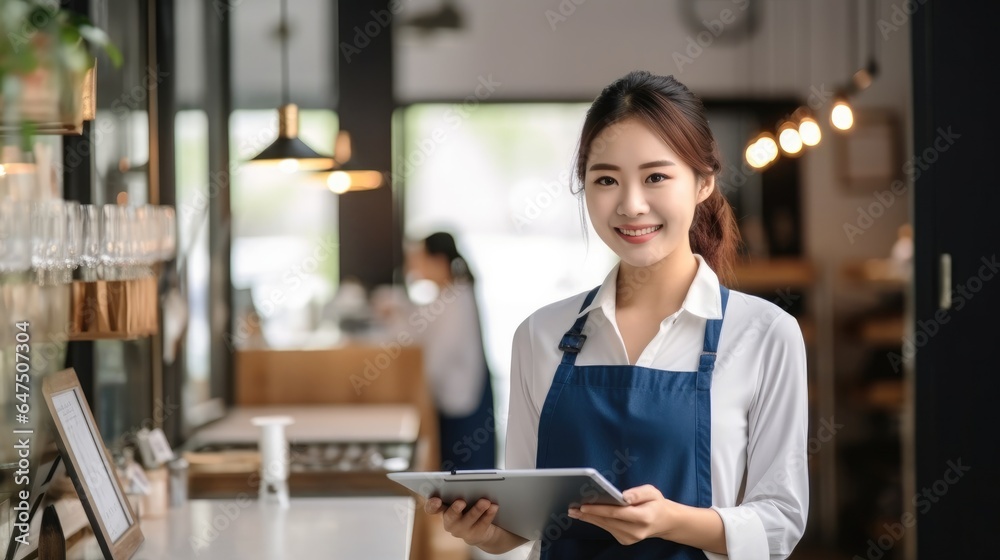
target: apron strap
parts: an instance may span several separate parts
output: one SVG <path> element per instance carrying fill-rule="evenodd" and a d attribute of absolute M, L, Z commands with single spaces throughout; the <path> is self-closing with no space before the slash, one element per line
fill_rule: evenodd
<path fill-rule="evenodd" d="M 588 317 L 590 312 L 577 318 L 577 319 L 569 331 L 565 333 L 561 340 L 558 348 L 563 351 L 563 357 L 561 363 L 572 366 L 575 364 L 577 354 L 581 351 L 587 337 L 581 333 Z M 591 304 L 600 287 L 600 285 L 591 290 L 586 296 L 581 306 L 580 312 Z"/>
<path fill-rule="evenodd" d="M 699 360 L 698 379 L 698 390 L 710 390 L 712 374 L 714 369 L 721 332 L 729 295 L 729 290 L 720 284 L 721 305 L 723 318 L 717 319 L 713 319 L 707 320 L 705 330 L 703 350 Z"/>
<path fill-rule="evenodd" d="M 724 318 L 729 296 L 729 290 L 724 286 L 720 285 L 721 305 L 723 318 L 706 321 L 703 351 L 699 361 L 699 371 L 710 375 L 699 375 L 698 390 L 710 390 L 711 374 L 713 372 Z M 587 337 L 582 332 L 589 314 L 589 312 L 577 318 L 570 330 L 565 333 L 560 342 L 559 349 L 564 351 L 561 363 L 570 366 L 575 365 L 576 356 L 582 349 Z M 593 288 L 587 295 L 581 306 L 581 311 L 591 304 L 600 286 Z"/>

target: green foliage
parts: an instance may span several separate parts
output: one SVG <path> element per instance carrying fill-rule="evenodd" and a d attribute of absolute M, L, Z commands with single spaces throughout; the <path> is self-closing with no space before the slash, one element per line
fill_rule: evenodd
<path fill-rule="evenodd" d="M 104 31 L 92 25 L 86 17 L 60 9 L 58 2 L 51 0 L 0 0 L 0 93 L 8 102 L 19 95 L 20 87 L 9 81 L 9 77 L 28 77 L 38 69 L 47 69 L 61 76 L 80 76 L 95 63 L 89 48 L 102 49 L 116 67 L 121 66 L 122 56 Z M 34 131 L 30 122 L 22 125 L 22 139 L 27 143 Z M 73 83 L 69 79 L 63 83 Z"/>
<path fill-rule="evenodd" d="M 0 76 L 29 74 L 44 63 L 73 72 L 83 72 L 93 66 L 93 59 L 87 47 L 101 48 L 116 67 L 121 65 L 122 56 L 104 31 L 92 25 L 86 17 L 60 9 L 57 3 L 38 0 L 0 0 L 0 72 Z"/>

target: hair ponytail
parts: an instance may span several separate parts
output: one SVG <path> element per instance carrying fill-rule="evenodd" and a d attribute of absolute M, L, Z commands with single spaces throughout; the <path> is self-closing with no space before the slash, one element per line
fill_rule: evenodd
<path fill-rule="evenodd" d="M 735 280 L 735 259 L 740 241 L 740 232 L 731 206 L 719 189 L 718 182 L 707 199 L 696 206 L 694 217 L 689 234 L 691 248 L 693 252 L 701 255 L 717 275 L 723 285 L 731 285 Z"/>

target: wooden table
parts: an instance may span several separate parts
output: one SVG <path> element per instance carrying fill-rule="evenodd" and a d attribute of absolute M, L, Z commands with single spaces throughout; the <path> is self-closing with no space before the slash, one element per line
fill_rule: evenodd
<path fill-rule="evenodd" d="M 202 558 L 217 560 L 303 560 L 307 558 L 393 560 L 408 559 L 413 529 L 415 501 L 406 497 L 366 497 L 362 498 L 293 498 L 288 509 L 246 498 L 231 500 L 191 500 L 181 508 L 171 509 L 166 517 L 142 519 L 141 527 L 145 540 L 133 558 L 139 560 Z M 97 560 L 103 557 L 94 536 L 89 536 L 70 547 L 66 560 Z"/>

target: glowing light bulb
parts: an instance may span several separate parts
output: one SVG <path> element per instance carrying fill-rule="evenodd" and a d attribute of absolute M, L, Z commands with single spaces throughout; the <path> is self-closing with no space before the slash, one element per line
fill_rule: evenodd
<path fill-rule="evenodd" d="M 766 162 L 761 160 L 758 147 L 755 142 L 748 145 L 745 151 L 745 158 L 748 164 L 755 169 L 759 169 L 765 166 Z"/>
<path fill-rule="evenodd" d="M 800 153 L 803 147 L 803 143 L 798 131 L 792 123 L 785 123 L 780 127 L 778 139 L 781 149 L 787 154 L 792 155 L 796 155 Z"/>
<path fill-rule="evenodd" d="M 806 117 L 801 120 L 798 128 L 798 132 L 802 142 L 807 146 L 816 146 L 820 141 L 822 136 L 820 128 L 817 122 L 812 117 Z"/>
<path fill-rule="evenodd" d="M 293 173 L 299 171 L 299 164 L 298 160 L 294 159 L 284 159 L 279 162 L 278 166 L 280 170 L 286 173 Z"/>
<path fill-rule="evenodd" d="M 846 101 L 842 100 L 836 102 L 831 112 L 831 124 L 839 130 L 848 130 L 853 126 L 854 120 L 852 109 Z"/>
<path fill-rule="evenodd" d="M 2 177 L 6 175 L 7 173 L 5 167 L 2 165 L 0 165 L 0 177 Z"/>
<path fill-rule="evenodd" d="M 779 152 L 778 144 L 770 133 L 765 132 L 759 138 L 756 143 L 761 153 L 766 164 L 770 163 L 777 159 Z"/>
<path fill-rule="evenodd" d="M 771 134 L 764 132 L 746 148 L 745 155 L 748 164 L 757 169 L 765 167 L 775 160 L 778 155 L 778 146 Z"/>
<path fill-rule="evenodd" d="M 351 178 L 348 173 L 341 171 L 333 171 L 327 179 L 327 186 L 333 193 L 342 194 L 350 190 L 351 186 Z"/>

